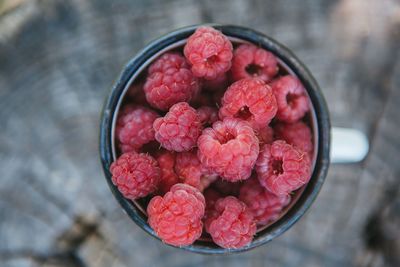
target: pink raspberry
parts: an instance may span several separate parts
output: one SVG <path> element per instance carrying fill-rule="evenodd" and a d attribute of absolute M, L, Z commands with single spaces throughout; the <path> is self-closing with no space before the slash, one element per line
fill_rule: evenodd
<path fill-rule="evenodd" d="M 203 78 L 209 80 L 213 80 L 229 70 L 231 66 L 231 62 L 233 55 L 232 49 L 232 44 L 227 37 L 220 32 L 210 27 L 199 27 L 194 34 L 189 37 L 184 48 L 184 54 L 186 58 L 192 66 L 191 70 L 194 76 Z"/>
<path fill-rule="evenodd" d="M 274 131 L 271 127 L 267 126 L 265 127 L 260 129 L 256 131 L 255 132 L 255 133 L 258 138 L 260 143 L 260 147 L 265 144 L 269 144 L 273 142 L 274 138 Z"/>
<path fill-rule="evenodd" d="M 247 180 L 246 180 L 240 190 L 239 199 L 245 203 L 249 209 L 253 216 L 257 224 L 261 225 L 265 225 L 270 222 L 274 221 L 278 218 L 284 207 L 288 205 L 290 201 L 290 195 L 285 195 L 279 196 L 275 195 L 267 190 L 259 184 L 258 178 L 252 178 Z"/>
<path fill-rule="evenodd" d="M 190 67 L 186 61 L 186 60 L 181 54 L 174 52 L 167 52 L 160 56 L 155 62 L 151 64 L 148 70 L 148 75 L 152 74 L 156 72 L 164 72 L 170 68 L 179 69 L 183 68 L 187 69 L 191 68 Z"/>
<path fill-rule="evenodd" d="M 209 80 L 203 80 L 203 88 L 208 91 L 214 91 L 221 90 L 225 90 L 228 85 L 229 79 L 228 81 L 228 77 L 226 73 L 225 73 L 215 78 L 217 79 Z"/>
<path fill-rule="evenodd" d="M 278 72 L 278 62 L 275 56 L 270 52 L 256 46 L 252 44 L 243 44 L 234 50 L 231 70 L 232 76 L 235 81 L 245 78 L 257 77 L 261 79 L 265 82 L 269 82 Z"/>
<path fill-rule="evenodd" d="M 147 154 L 139 154 L 135 152 L 128 152 L 123 154 L 115 161 L 111 164 L 110 169 L 113 184 L 117 186 L 118 190 L 122 193 L 124 197 L 133 200 L 146 196 L 155 191 L 160 178 L 160 170 L 157 161 Z"/>
<path fill-rule="evenodd" d="M 259 151 L 259 142 L 253 130 L 247 122 L 233 118 L 227 118 L 222 121 L 218 121 L 214 123 L 212 128 L 208 128 L 204 129 L 202 134 L 198 140 L 198 157 L 203 165 L 227 180 L 233 182 L 249 178 L 257 158 Z"/>
<path fill-rule="evenodd" d="M 198 109 L 197 110 L 202 125 L 211 125 L 218 120 L 218 111 L 216 108 L 207 106 L 203 106 Z"/>
<path fill-rule="evenodd" d="M 303 152 L 299 149 L 289 144 L 282 140 L 278 140 L 264 146 L 260 154 L 256 164 L 256 169 L 260 183 L 260 184 L 273 193 L 277 195 L 284 195 L 296 190 L 308 182 L 311 174 L 310 161 L 308 155 Z"/>
<path fill-rule="evenodd" d="M 153 127 L 155 131 L 155 138 L 165 149 L 180 152 L 187 151 L 195 147 L 198 138 L 201 132 L 201 123 L 197 112 L 185 102 L 181 102 L 172 106 L 169 111 L 164 117 L 156 119 L 153 124 Z"/>
<path fill-rule="evenodd" d="M 304 123 L 300 121 L 290 124 L 282 123 L 278 123 L 274 128 L 277 139 L 283 139 L 288 143 L 292 145 L 297 147 L 308 154 L 311 157 L 313 151 L 313 147 L 312 136 L 310 128 Z"/>
<path fill-rule="evenodd" d="M 164 151 L 157 154 L 156 158 L 160 167 L 161 173 L 161 175 L 160 180 L 158 185 L 158 189 L 161 194 L 164 194 L 169 191 L 172 186 L 178 183 L 179 183 L 179 178 L 175 171 L 174 166 L 175 168 L 175 161 L 176 155 L 173 153 L 168 151 Z"/>
<path fill-rule="evenodd" d="M 122 152 L 127 152 L 136 151 L 141 148 L 144 144 L 148 143 L 154 139 L 154 134 L 153 123 L 156 118 L 159 117 L 157 113 L 147 108 L 139 106 L 125 106 L 121 111 L 118 117 L 116 128 L 116 135 L 118 142 L 120 148 Z"/>
<path fill-rule="evenodd" d="M 275 97 L 270 87 L 263 82 L 262 80 L 254 78 L 247 78 L 238 81 L 229 86 L 222 99 L 222 106 L 219 111 L 220 118 L 233 117 L 239 118 L 248 121 L 253 128 L 258 129 L 265 127 L 274 117 L 277 111 L 277 105 Z"/>
<path fill-rule="evenodd" d="M 309 101 L 304 88 L 300 81 L 295 77 L 290 75 L 286 75 L 278 79 L 271 84 L 274 94 L 276 98 L 278 109 L 276 116 L 279 120 L 290 123 L 295 122 L 302 118 L 306 113 L 309 109 Z"/>
<path fill-rule="evenodd" d="M 202 194 L 195 188 L 185 184 L 175 184 L 163 197 L 159 196 L 153 197 L 149 203 L 147 208 L 148 218 L 148 222 L 155 232 L 165 243 L 176 246 L 186 246 L 191 244 L 202 235 L 203 224 L 201 219 L 204 215 L 205 209 L 205 200 Z"/>
<path fill-rule="evenodd" d="M 175 170 L 181 180 L 186 184 L 188 184 L 202 191 L 212 183 L 218 176 L 211 172 L 202 165 L 197 156 L 197 150 L 192 150 L 194 151 L 178 153 L 176 157 Z"/>
<path fill-rule="evenodd" d="M 149 74 L 144 85 L 144 90 L 148 103 L 152 106 L 161 110 L 168 110 L 173 105 L 179 102 L 190 101 L 198 92 L 200 88 L 200 84 L 198 80 L 184 64 L 178 64 L 175 62 L 170 62 L 165 58 L 161 56 L 149 69 Z"/>
<path fill-rule="evenodd" d="M 215 209 L 209 212 L 205 221 L 206 230 L 211 236 L 214 242 L 218 245 L 224 248 L 240 248 L 249 244 L 252 240 L 256 232 L 256 224 L 251 213 L 245 204 L 233 196 L 229 196 L 218 200 L 215 204 L 214 208 Z"/>

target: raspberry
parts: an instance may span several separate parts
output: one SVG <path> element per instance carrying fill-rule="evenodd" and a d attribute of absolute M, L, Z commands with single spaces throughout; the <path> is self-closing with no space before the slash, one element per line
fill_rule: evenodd
<path fill-rule="evenodd" d="M 180 102 L 172 106 L 169 111 L 164 117 L 156 119 L 153 124 L 153 127 L 155 131 L 155 138 L 162 146 L 168 150 L 171 150 L 179 152 L 187 151 L 196 146 L 197 139 L 201 132 L 201 123 L 197 111 L 184 102 Z"/>
<path fill-rule="evenodd" d="M 295 122 L 304 116 L 309 109 L 309 104 L 305 89 L 301 83 L 298 79 L 290 75 L 286 75 L 278 79 L 271 84 L 274 94 L 276 98 L 278 109 L 276 116 L 279 120 L 286 122 Z"/>
<path fill-rule="evenodd" d="M 192 66 L 191 70 L 194 76 L 203 78 L 209 80 L 213 80 L 229 70 L 231 66 L 231 62 L 233 55 L 232 49 L 232 44 L 227 37 L 220 32 L 210 27 L 199 27 L 194 34 L 189 37 L 184 48 L 184 54 L 186 58 Z"/>
<path fill-rule="evenodd" d="M 234 50 L 231 72 L 232 74 L 232 78 L 236 81 L 245 78 L 257 77 L 261 79 L 265 82 L 269 82 L 278 72 L 278 62 L 275 56 L 270 52 L 251 44 L 243 44 Z"/>
<path fill-rule="evenodd" d="M 253 130 L 247 122 L 233 118 L 227 118 L 222 121 L 218 121 L 214 123 L 212 128 L 208 128 L 204 129 L 202 134 L 198 140 L 198 156 L 202 164 L 228 181 L 233 182 L 247 179 L 250 175 L 257 158 L 259 151 L 259 142 Z"/>
<path fill-rule="evenodd" d="M 269 144 L 273 142 L 274 138 L 274 131 L 271 127 L 267 126 L 263 128 L 259 130 L 258 130 L 255 132 L 257 137 L 258 137 L 260 143 L 260 147 L 261 146 L 265 144 Z"/>
<path fill-rule="evenodd" d="M 285 195 L 299 188 L 308 182 L 310 178 L 310 163 L 308 155 L 303 152 L 299 149 L 289 144 L 282 140 L 278 140 L 270 144 L 265 145 L 260 153 L 259 157 L 256 164 L 256 169 L 260 183 L 260 184 L 273 193 L 277 195 Z"/>
<path fill-rule="evenodd" d="M 175 166 L 175 170 L 181 180 L 186 184 L 188 184 L 202 191 L 213 181 L 218 177 L 207 169 L 203 167 L 197 156 L 197 152 L 198 151 L 194 150 L 190 152 L 183 152 L 177 154 Z"/>
<path fill-rule="evenodd" d="M 170 68 L 179 69 L 183 68 L 187 69 L 191 68 L 190 67 L 186 61 L 186 60 L 181 54 L 172 52 L 167 52 L 161 56 L 153 63 L 151 65 L 148 70 L 148 75 L 152 74 L 156 72 L 164 72 Z"/>
<path fill-rule="evenodd" d="M 200 120 L 203 125 L 211 125 L 218 120 L 218 111 L 216 108 L 207 106 L 203 106 L 198 109 L 197 110 Z"/>
<path fill-rule="evenodd" d="M 160 167 L 161 173 L 160 181 L 158 185 L 158 189 L 162 195 L 169 191 L 171 187 L 175 184 L 179 183 L 179 178 L 175 171 L 174 167 L 175 165 L 175 158 L 176 158 L 175 154 L 168 151 L 163 151 L 156 156 L 156 158 Z"/>
<path fill-rule="evenodd" d="M 200 88 L 200 84 L 197 78 L 193 76 L 190 70 L 183 65 L 178 68 L 174 64 L 170 63 L 163 65 L 157 61 L 148 69 L 155 72 L 149 73 L 144 86 L 144 90 L 148 103 L 152 106 L 161 110 L 168 110 L 173 105 L 179 102 L 186 101 L 190 101 L 198 92 Z M 164 57 L 158 60 L 165 61 Z"/>
<path fill-rule="evenodd" d="M 268 223 L 276 220 L 279 216 L 284 207 L 288 205 L 290 201 L 290 195 L 285 195 L 279 196 L 275 195 L 267 190 L 259 184 L 258 178 L 253 178 L 246 180 L 240 190 L 239 199 L 245 203 L 254 217 L 256 223 L 260 225 L 264 225 Z"/>
<path fill-rule="evenodd" d="M 135 152 L 128 152 L 123 154 L 115 161 L 111 164 L 110 169 L 113 184 L 117 186 L 118 190 L 122 193 L 124 197 L 133 200 L 146 196 L 156 190 L 160 177 L 160 170 L 157 161 L 152 157 L 146 154 L 139 154 Z"/>
<path fill-rule="evenodd" d="M 245 204 L 232 196 L 228 196 L 228 197 L 220 199 L 215 203 L 214 210 L 210 211 L 207 216 L 208 216 L 205 222 L 206 230 L 211 236 L 214 242 L 218 245 L 225 248 L 239 248 L 247 245 L 251 242 L 256 231 L 256 224 L 251 213 Z"/>
<path fill-rule="evenodd" d="M 274 128 L 277 139 L 283 139 L 288 143 L 292 145 L 297 147 L 308 154 L 311 157 L 313 150 L 312 136 L 310 128 L 303 122 L 300 121 L 292 124 L 278 123 Z"/>
<path fill-rule="evenodd" d="M 156 233 L 165 243 L 176 246 L 184 246 L 192 244 L 197 239 L 201 236 L 202 232 L 203 224 L 201 219 L 204 215 L 205 209 L 205 200 L 202 194 L 195 188 L 185 184 L 175 184 L 163 197 L 159 196 L 152 198 L 147 207 L 148 221 L 150 225 Z"/>
<path fill-rule="evenodd" d="M 211 91 L 215 91 L 219 90 L 224 89 L 227 87 L 228 83 L 228 77 L 225 73 L 215 78 L 217 79 L 209 80 L 203 80 L 203 88 L 206 90 Z"/>
<path fill-rule="evenodd" d="M 136 151 L 141 148 L 144 144 L 148 143 L 154 139 L 154 134 L 153 123 L 156 118 L 159 117 L 157 113 L 147 108 L 139 106 L 125 106 L 121 111 L 118 118 L 116 126 L 116 134 L 120 149 L 123 153 L 126 152 Z"/>
<path fill-rule="evenodd" d="M 219 112 L 220 118 L 231 117 L 236 117 L 248 121 L 253 128 L 258 129 L 265 127 L 270 122 L 277 112 L 277 105 L 275 97 L 270 87 L 261 80 L 256 78 L 247 78 L 238 81 L 229 86 L 222 99 L 222 106 Z"/>

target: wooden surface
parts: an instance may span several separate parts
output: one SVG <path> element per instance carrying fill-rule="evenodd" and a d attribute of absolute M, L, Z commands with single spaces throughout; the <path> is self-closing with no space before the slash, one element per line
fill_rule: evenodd
<path fill-rule="evenodd" d="M 400 266 L 400 163 L 400 121 L 399 116 L 400 90 L 400 4 L 397 0 L 283 1 L 246 0 L 202 1 L 193 0 L 147 1 L 69 1 L 31 0 L 8 6 L 0 18 L 0 209 L 0 266 L 175 266 L 253 266 Z M 348 165 L 332 165 L 325 184 L 317 200 L 305 217 L 289 231 L 270 244 L 240 255 L 211 257 L 193 254 L 165 246 L 147 235 L 124 214 L 108 189 L 100 165 L 97 146 L 100 110 L 111 85 L 126 61 L 150 40 L 175 28 L 203 22 L 233 23 L 255 28 L 286 44 L 306 63 L 319 82 L 327 99 L 334 125 L 361 129 L 369 135 L 372 150 L 364 163 Z"/>

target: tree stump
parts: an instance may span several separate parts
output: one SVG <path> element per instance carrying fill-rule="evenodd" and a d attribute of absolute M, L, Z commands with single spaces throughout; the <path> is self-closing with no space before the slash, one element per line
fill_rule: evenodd
<path fill-rule="evenodd" d="M 0 266 L 204 266 L 343 266 L 400 266 L 400 243 L 399 177 L 400 121 L 398 114 L 400 97 L 400 3 L 394 0 L 381 1 L 343 0 L 337 2 L 311 0 L 298 2 L 288 1 L 239 0 L 205 1 L 119 1 L 50 1 L 20 1 L 3 9 L 0 24 L 0 167 Z M 285 44 L 307 65 L 321 85 L 330 109 L 333 125 L 358 128 L 366 132 L 370 138 L 371 150 L 366 160 L 360 164 L 332 165 L 324 186 L 312 208 L 293 228 L 271 243 L 243 254 L 212 257 L 194 254 L 166 246 L 146 234 L 124 214 L 107 187 L 100 165 L 98 153 L 99 118 L 103 102 L 123 65 L 149 41 L 175 28 L 204 22 L 212 22 L 244 25 L 265 33 Z"/>

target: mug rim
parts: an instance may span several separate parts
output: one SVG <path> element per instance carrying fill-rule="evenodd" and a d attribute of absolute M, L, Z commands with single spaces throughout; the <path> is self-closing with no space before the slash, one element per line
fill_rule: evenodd
<path fill-rule="evenodd" d="M 250 244 L 242 248 L 230 249 L 206 246 L 203 241 L 197 241 L 190 246 L 178 247 L 192 252 L 207 254 L 229 254 L 249 250 L 269 242 L 289 229 L 304 215 L 316 198 L 324 182 L 329 167 L 330 139 L 330 122 L 328 109 L 320 88 L 311 73 L 301 61 L 287 48 L 272 38 L 260 32 L 242 26 L 211 24 L 201 24 L 181 28 L 160 37 L 149 43 L 130 60 L 123 69 L 118 79 L 114 84 L 106 101 L 101 115 L 99 148 L 101 161 L 106 180 L 113 194 L 129 217 L 147 233 L 161 241 L 147 222 L 147 220 L 135 206 L 132 202 L 123 197 L 111 180 L 111 175 L 109 168 L 113 160 L 112 132 L 114 116 L 125 88 L 132 77 L 148 59 L 161 50 L 175 43 L 187 38 L 200 26 L 210 26 L 215 28 L 230 37 L 239 38 L 259 46 L 271 52 L 287 65 L 290 70 L 299 78 L 308 93 L 314 109 L 318 138 L 317 154 L 312 175 L 303 192 L 294 204 L 282 217 L 267 228 L 259 232 Z"/>

